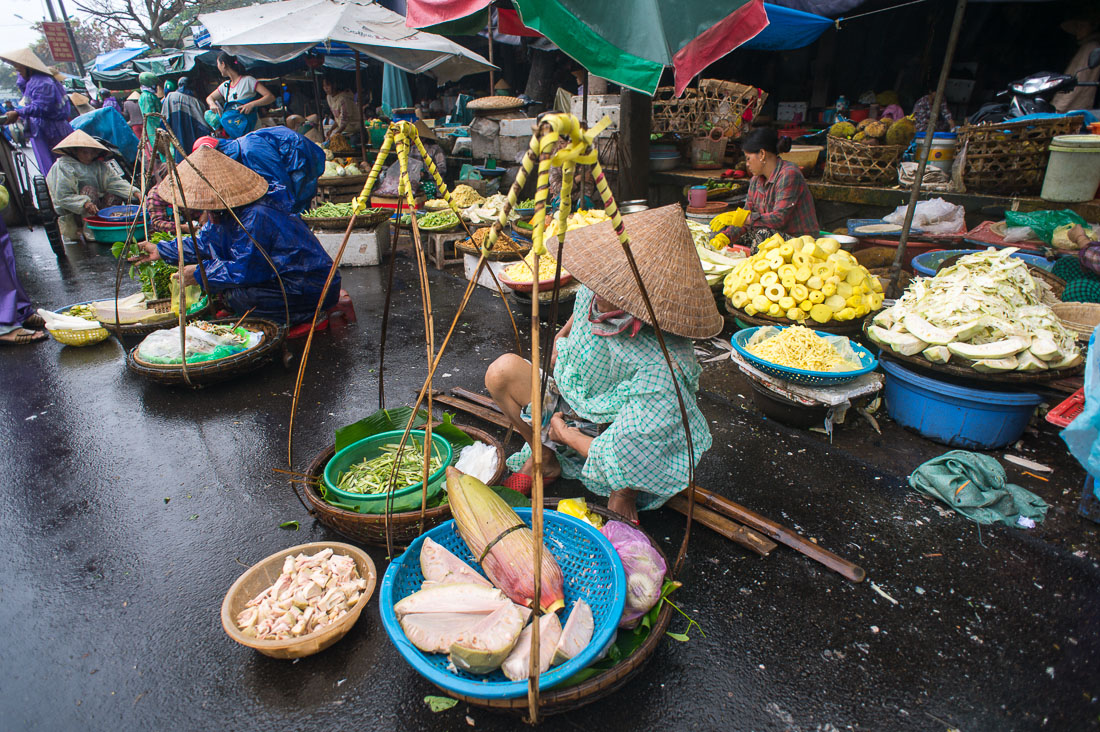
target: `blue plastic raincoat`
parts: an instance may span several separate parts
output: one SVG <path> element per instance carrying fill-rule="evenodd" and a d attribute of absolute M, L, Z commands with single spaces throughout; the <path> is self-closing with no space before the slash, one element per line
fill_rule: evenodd
<path fill-rule="evenodd" d="M 261 200 L 235 209 L 238 218 L 275 263 L 285 288 L 292 325 L 310 320 L 333 261 L 300 217 L 290 212 L 290 196 L 282 186 L 275 185 Z M 281 323 L 285 321 L 285 311 L 278 280 L 270 265 L 247 234 L 228 212 L 217 212 L 216 220 L 203 224 L 196 236 L 183 238 L 185 264 L 196 264 L 195 240 L 201 253 L 211 294 L 220 295 L 235 312 L 243 313 L 253 308 L 253 315 Z M 178 254 L 174 239 L 157 243 L 160 257 L 169 264 L 178 265 Z M 337 272 L 326 298 L 324 308 L 336 305 L 340 291 L 340 276 Z"/>
<path fill-rule="evenodd" d="M 269 190 L 275 186 L 284 187 L 290 196 L 292 212 L 299 213 L 308 209 L 317 189 L 317 179 L 324 172 L 325 152 L 317 145 L 303 136 L 283 126 L 259 129 L 236 139 L 221 140 L 218 145 L 219 151 L 256 172 L 269 182 Z"/>
<path fill-rule="evenodd" d="M 105 107 L 76 117 L 71 124 L 73 128 L 81 130 L 94 137 L 107 142 L 119 150 L 126 163 L 125 171 L 128 175 L 133 169 L 137 154 L 139 141 L 126 119 L 120 112 L 113 108 Z"/>

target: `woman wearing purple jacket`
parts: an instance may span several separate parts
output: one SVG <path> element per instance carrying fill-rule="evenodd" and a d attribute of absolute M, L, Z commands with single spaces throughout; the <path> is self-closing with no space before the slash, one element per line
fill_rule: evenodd
<path fill-rule="evenodd" d="M 47 66 L 29 49 L 24 48 L 0 54 L 0 59 L 14 66 L 18 74 L 17 84 L 24 97 L 25 104 L 6 114 L 4 124 L 10 124 L 22 119 L 26 134 L 31 143 L 40 173 L 45 176 L 57 158 L 52 148 L 73 131 L 68 121 L 69 104 L 64 88 L 52 76 Z"/>

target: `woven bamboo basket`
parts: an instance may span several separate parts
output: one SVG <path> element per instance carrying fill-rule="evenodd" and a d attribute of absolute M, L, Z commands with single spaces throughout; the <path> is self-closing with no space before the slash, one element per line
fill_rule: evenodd
<path fill-rule="evenodd" d="M 138 323 L 123 323 L 117 326 L 113 321 L 99 321 L 105 329 L 119 337 L 125 336 L 138 337 L 147 335 L 157 330 L 174 327 L 178 322 L 178 317 L 171 312 L 171 305 L 170 298 L 160 298 L 148 302 L 149 307 L 164 318 Z M 207 305 L 187 316 L 188 322 L 199 319 L 205 319 L 212 309 L 212 305 L 208 298 Z"/>
<path fill-rule="evenodd" d="M 1061 118 L 963 126 L 958 131 L 958 154 L 965 158 L 962 179 L 967 188 L 980 192 L 1025 195 L 1040 193 L 1049 156 L 1049 147 L 1054 136 L 1079 131 L 1081 123 L 1078 117 Z"/>
<path fill-rule="evenodd" d="M 852 185 L 870 186 L 895 185 L 897 178 L 898 164 L 906 146 L 880 145 L 871 145 L 861 142 L 856 142 L 829 134 L 824 175 L 827 182 Z"/>
<path fill-rule="evenodd" d="M 386 516 L 379 514 L 363 514 L 334 507 L 325 502 L 313 485 L 306 485 L 301 491 L 295 483 L 294 489 L 303 503 L 312 516 L 329 528 L 357 543 L 381 547 L 386 547 Z M 391 514 L 390 521 L 394 545 L 405 547 L 420 535 L 420 511 Z M 481 430 L 463 425 L 455 425 L 472 438 L 493 446 L 497 451 L 498 465 L 497 473 L 489 483 L 497 485 L 506 467 L 503 445 L 495 438 Z M 306 472 L 309 477 L 319 483 L 323 480 L 324 467 L 335 454 L 335 445 L 329 445 L 314 458 Z M 451 517 L 449 505 L 445 504 L 425 510 L 425 530 L 435 527 Z"/>
<path fill-rule="evenodd" d="M 540 715 L 559 714 L 577 709 L 610 695 L 622 687 L 642 670 L 659 646 L 672 619 L 673 609 L 665 602 L 645 642 L 629 657 L 614 667 L 573 686 L 566 688 L 540 691 Z M 477 707 L 522 715 L 528 714 L 528 701 L 526 696 L 513 699 L 484 699 L 465 696 L 445 689 L 446 694 Z M 628 519 L 601 506 L 589 504 L 589 509 L 606 519 L 616 520 L 629 523 Z M 668 567 L 673 565 L 654 539 L 646 534 L 652 544 L 665 560 Z M 559 498 L 546 498 L 543 505 L 548 509 L 555 509 Z"/>
<path fill-rule="evenodd" d="M 744 125 L 758 114 L 768 96 L 762 89 L 734 82 L 712 79 L 702 79 L 697 88 L 687 88 L 680 97 L 675 96 L 675 87 L 659 87 L 654 94 L 652 106 L 652 131 L 657 134 L 674 133 L 689 136 L 698 135 L 708 124 L 723 131 L 726 137 L 738 137 Z"/>
<path fill-rule="evenodd" d="M 250 330 L 263 332 L 264 338 L 258 346 L 219 360 L 202 363 L 188 364 L 188 374 L 191 388 L 197 388 L 228 379 L 256 370 L 268 362 L 285 344 L 286 328 L 271 321 L 258 318 L 245 318 L 240 325 Z M 132 372 L 151 381 L 167 385 L 184 386 L 189 384 L 184 380 L 182 364 L 158 364 L 146 361 L 137 354 L 140 344 L 129 351 L 127 358 L 127 366 Z M 232 318 L 210 321 L 217 323 L 233 324 L 237 321 Z"/>
<path fill-rule="evenodd" d="M 1063 321 L 1063 325 L 1077 334 L 1079 340 L 1088 341 L 1093 331 L 1100 322 L 1100 304 L 1091 303 L 1065 302 L 1052 305 L 1053 312 Z"/>
<path fill-rule="evenodd" d="M 357 216 L 353 229 L 356 230 L 372 228 L 392 217 L 392 210 L 384 209 L 369 209 Z M 312 229 L 331 230 L 346 230 L 350 217 L 303 217 L 303 222 Z"/>

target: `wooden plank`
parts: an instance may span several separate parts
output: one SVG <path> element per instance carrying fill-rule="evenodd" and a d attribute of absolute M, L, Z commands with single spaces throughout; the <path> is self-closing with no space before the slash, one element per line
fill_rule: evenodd
<path fill-rule="evenodd" d="M 695 485 L 694 490 L 695 503 L 711 508 L 805 555 L 854 582 L 862 582 L 867 574 L 862 568 L 815 544 L 791 529 L 758 514 L 724 497 Z"/>
<path fill-rule="evenodd" d="M 719 514 L 696 504 L 694 509 L 693 520 L 732 541 L 761 556 L 767 556 L 778 545 L 752 529 L 742 526 Z M 688 508 L 688 498 L 683 494 L 679 494 L 668 501 L 665 505 L 686 516 Z"/>
<path fill-rule="evenodd" d="M 432 397 L 435 403 L 454 408 L 506 429 L 511 426 L 506 417 L 499 413 L 469 401 L 451 396 L 440 395 Z"/>
<path fill-rule="evenodd" d="M 499 413 L 501 413 L 500 409 L 490 396 L 484 395 L 467 390 L 461 387 L 455 387 L 451 389 L 451 394 L 456 397 L 469 401 Z"/>

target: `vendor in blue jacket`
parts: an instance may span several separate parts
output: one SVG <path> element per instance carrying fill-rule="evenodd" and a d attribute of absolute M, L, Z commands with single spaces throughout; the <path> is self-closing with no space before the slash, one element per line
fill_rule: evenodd
<path fill-rule="evenodd" d="M 291 326 L 311 319 L 333 261 L 297 214 L 292 213 L 291 197 L 281 185 L 270 185 L 259 174 L 210 147 L 203 146 L 188 156 L 178 168 L 183 196 L 180 202 L 170 177 L 157 186 L 157 194 L 171 205 L 182 207 L 183 201 L 195 217 L 202 211 L 202 224 L 194 237 L 184 237 L 184 265 L 181 270 L 184 285 L 202 284 L 234 312 L 243 314 L 251 309 L 253 315 L 284 323 L 285 311 L 279 277 L 286 292 Z M 138 263 L 160 259 L 178 266 L 178 247 L 175 239 L 141 243 L 144 254 L 131 260 Z M 323 308 L 335 306 L 340 293 L 340 278 L 337 272 L 327 294 Z M 200 255 L 204 266 L 205 283 L 196 268 Z M 209 184 L 199 177 L 200 171 Z"/>

